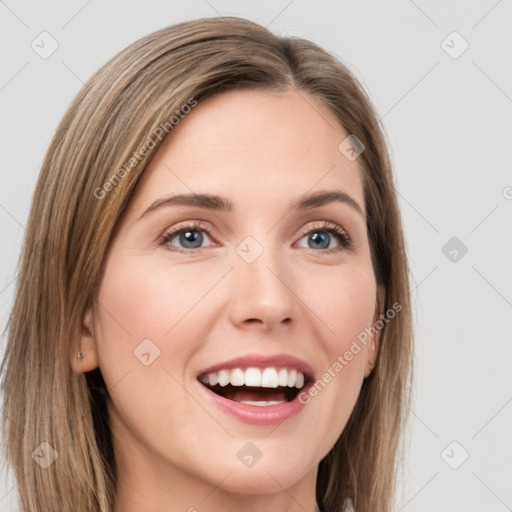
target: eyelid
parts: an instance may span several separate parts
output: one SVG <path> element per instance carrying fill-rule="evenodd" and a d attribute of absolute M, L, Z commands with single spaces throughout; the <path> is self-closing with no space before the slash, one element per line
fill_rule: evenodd
<path fill-rule="evenodd" d="M 180 233 L 185 231 L 203 231 L 207 233 L 208 237 L 212 238 L 210 234 L 211 229 L 209 227 L 204 221 L 196 220 L 185 220 L 174 225 L 170 228 L 166 229 L 158 238 L 159 245 L 165 245 L 165 242 Z M 176 248 L 176 250 L 190 251 L 190 250 L 194 251 L 198 249 L 186 249 Z"/>
<path fill-rule="evenodd" d="M 331 229 L 340 231 L 349 238 L 350 238 L 346 230 L 339 225 L 333 222 L 323 220 L 321 221 L 313 221 L 314 225 L 311 227 L 311 223 L 307 224 L 299 233 L 301 237 L 315 230 L 327 230 Z"/>

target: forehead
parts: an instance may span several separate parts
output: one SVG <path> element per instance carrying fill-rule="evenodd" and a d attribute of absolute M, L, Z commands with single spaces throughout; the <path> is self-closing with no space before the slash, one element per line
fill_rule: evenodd
<path fill-rule="evenodd" d="M 207 99 L 190 110 L 172 130 L 160 146 L 140 180 L 134 200 L 133 208 L 139 208 L 162 193 L 212 193 L 231 196 L 234 203 L 243 206 L 270 205 L 273 200 L 280 201 L 284 196 L 296 197 L 310 191 L 330 189 L 342 190 L 350 195 L 364 208 L 361 174 L 357 161 L 350 161 L 338 147 L 349 136 L 330 110 L 309 94 L 291 89 L 284 92 L 270 92 L 258 90 L 238 90 L 226 92 Z"/>

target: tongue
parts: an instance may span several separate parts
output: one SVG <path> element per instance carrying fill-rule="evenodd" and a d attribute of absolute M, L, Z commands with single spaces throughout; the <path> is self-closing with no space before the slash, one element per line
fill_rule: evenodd
<path fill-rule="evenodd" d="M 287 401 L 286 394 L 282 391 L 263 391 L 259 392 L 247 390 L 226 390 L 224 397 L 237 402 L 246 401 Z"/>

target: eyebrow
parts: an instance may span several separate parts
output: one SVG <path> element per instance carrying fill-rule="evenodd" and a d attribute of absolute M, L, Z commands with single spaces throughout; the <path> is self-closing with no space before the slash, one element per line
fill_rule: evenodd
<path fill-rule="evenodd" d="M 217 211 L 233 212 L 234 208 L 234 204 L 228 199 L 218 195 L 206 194 L 180 194 L 163 197 L 153 202 L 140 216 L 137 220 L 156 210 L 166 206 L 192 206 Z M 342 191 L 335 190 L 333 191 L 323 191 L 300 196 L 292 205 L 292 209 L 296 208 L 303 211 L 320 207 L 335 202 L 340 202 L 348 205 L 364 217 L 363 210 L 355 200 L 349 195 Z"/>

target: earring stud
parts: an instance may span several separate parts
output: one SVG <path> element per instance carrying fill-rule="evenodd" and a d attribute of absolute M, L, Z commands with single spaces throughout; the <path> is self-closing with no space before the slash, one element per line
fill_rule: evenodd
<path fill-rule="evenodd" d="M 84 356 L 85 355 L 80 352 L 78 352 L 78 356 L 77 354 L 78 359 L 82 359 Z"/>

